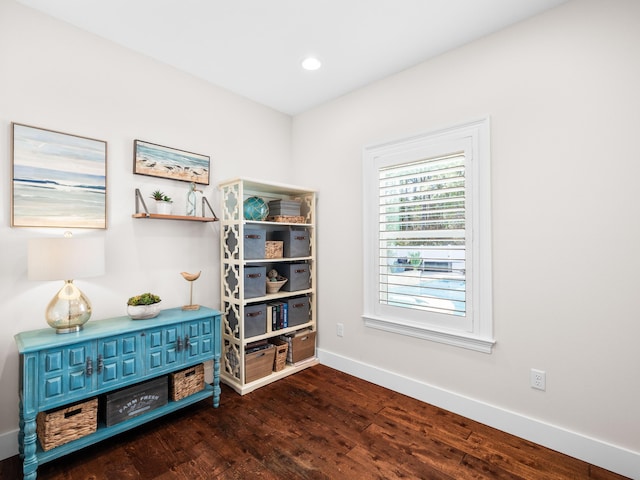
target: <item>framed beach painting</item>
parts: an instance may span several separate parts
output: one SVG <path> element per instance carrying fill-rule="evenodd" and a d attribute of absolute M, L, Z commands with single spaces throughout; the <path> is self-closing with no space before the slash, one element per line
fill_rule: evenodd
<path fill-rule="evenodd" d="M 103 141 L 20 124 L 12 123 L 13 134 L 12 155 L 13 159 L 12 186 L 12 212 L 11 225 L 15 227 L 45 227 L 106 229 L 106 175 L 107 143 Z"/>
<path fill-rule="evenodd" d="M 194 153 L 163 146 L 139 140 L 134 140 L 134 173 L 144 175 L 208 185 L 210 170 L 210 157 Z"/>

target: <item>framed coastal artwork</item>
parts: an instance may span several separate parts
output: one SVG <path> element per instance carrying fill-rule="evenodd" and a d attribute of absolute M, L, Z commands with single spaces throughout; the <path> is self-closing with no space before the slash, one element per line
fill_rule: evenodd
<path fill-rule="evenodd" d="M 13 123 L 12 164 L 12 210 L 11 225 L 15 227 L 45 227 L 106 229 L 106 179 L 107 142 L 99 140 L 16 123 Z"/>
<path fill-rule="evenodd" d="M 134 140 L 134 173 L 138 174 L 209 185 L 210 163 L 210 157 L 194 153 L 163 146 L 139 140 Z"/>

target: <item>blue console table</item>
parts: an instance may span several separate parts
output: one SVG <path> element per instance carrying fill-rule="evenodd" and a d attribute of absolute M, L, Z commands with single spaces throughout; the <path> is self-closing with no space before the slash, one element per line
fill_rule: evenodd
<path fill-rule="evenodd" d="M 213 397 L 213 407 L 219 406 L 220 390 L 219 382 L 221 346 L 220 311 L 202 307 L 198 310 L 190 311 L 179 308 L 164 310 L 154 319 L 132 320 L 127 316 L 88 322 L 80 333 L 56 334 L 52 328 L 20 333 L 15 336 L 20 358 L 19 410 L 20 414 L 19 450 L 23 460 L 24 480 L 36 480 L 38 465 L 62 456 L 209 397 Z M 205 389 L 178 401 L 169 401 L 166 405 L 108 427 L 99 420 L 96 432 L 46 451 L 41 448 L 37 439 L 36 418 L 38 413 L 60 407 L 192 366 L 213 359 L 214 372 L 212 385 L 205 385 Z"/>

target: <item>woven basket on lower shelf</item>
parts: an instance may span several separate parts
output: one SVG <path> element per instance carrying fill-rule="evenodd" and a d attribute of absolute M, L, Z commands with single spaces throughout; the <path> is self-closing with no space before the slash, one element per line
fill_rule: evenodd
<path fill-rule="evenodd" d="M 176 372 L 170 374 L 170 394 L 169 398 L 174 401 L 180 400 L 190 395 L 198 392 L 204 389 L 204 364 L 198 364 L 198 365 Z"/>
<path fill-rule="evenodd" d="M 287 355 L 288 349 L 288 342 L 278 339 L 271 339 L 269 342 L 274 344 L 276 348 L 274 364 L 273 371 L 279 371 L 283 370 L 286 364 Z"/>
<path fill-rule="evenodd" d="M 49 412 L 40 412 L 37 416 L 36 420 L 37 430 L 37 435 L 43 450 L 47 451 L 53 448 L 83 437 L 96 431 L 97 423 L 98 399 L 94 398 L 87 401 L 83 402 L 57 410 Z"/>

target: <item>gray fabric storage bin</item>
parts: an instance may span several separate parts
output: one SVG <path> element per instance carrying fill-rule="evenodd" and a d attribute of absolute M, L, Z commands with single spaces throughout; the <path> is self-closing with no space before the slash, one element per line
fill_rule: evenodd
<path fill-rule="evenodd" d="M 290 264 L 279 264 L 275 267 L 279 274 L 287 278 L 288 280 L 280 290 L 289 292 L 308 289 L 311 287 L 310 282 L 310 265 L 306 263 L 292 263 Z"/>
<path fill-rule="evenodd" d="M 295 297 L 287 300 L 288 318 L 288 326 L 290 327 L 300 325 L 310 321 L 310 302 L 308 296 L 304 296 L 300 297 Z"/>
<path fill-rule="evenodd" d="M 284 257 L 294 258 L 297 257 L 306 257 L 310 256 L 310 244 L 309 231 L 305 229 L 292 229 L 288 230 L 279 230 L 271 233 L 271 240 L 283 241 L 283 251 Z"/>
<path fill-rule="evenodd" d="M 262 229 L 250 229 L 244 228 L 244 259 L 261 259 L 265 258 L 266 230 Z"/>
<path fill-rule="evenodd" d="M 244 269 L 244 299 L 263 296 L 266 296 L 266 267 L 262 266 L 246 266 Z"/>
<path fill-rule="evenodd" d="M 244 339 L 259 335 L 265 334 L 267 329 L 266 308 L 265 302 L 260 304 L 248 305 L 244 307 Z"/>

